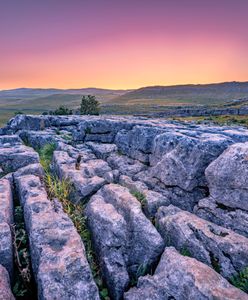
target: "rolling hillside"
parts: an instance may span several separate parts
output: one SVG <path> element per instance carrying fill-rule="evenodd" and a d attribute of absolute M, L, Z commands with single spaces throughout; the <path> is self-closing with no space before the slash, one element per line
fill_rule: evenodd
<path fill-rule="evenodd" d="M 121 104 L 144 104 L 169 105 L 195 105 L 222 104 L 228 101 L 248 97 L 248 82 L 228 82 L 226 83 L 211 84 L 199 85 L 186 85 L 164 86 L 154 86 L 141 88 L 133 91 L 128 92 L 113 99 L 110 103 Z"/>

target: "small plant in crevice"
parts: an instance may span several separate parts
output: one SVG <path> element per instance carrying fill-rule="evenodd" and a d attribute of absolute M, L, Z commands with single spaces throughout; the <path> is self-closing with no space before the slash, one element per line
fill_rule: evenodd
<path fill-rule="evenodd" d="M 180 251 L 180 253 L 181 255 L 191 257 L 191 254 L 188 248 L 187 247 L 183 247 Z"/>
<path fill-rule="evenodd" d="M 144 263 L 139 265 L 135 275 L 131 276 L 130 282 L 130 286 L 133 287 L 137 285 L 138 281 L 139 278 L 148 274 L 151 275 L 153 275 L 154 272 L 153 267 L 149 266 L 148 265 Z"/>
<path fill-rule="evenodd" d="M 247 293 L 248 293 L 248 267 L 246 267 L 236 275 L 230 278 L 229 280 L 231 284 Z"/>
<path fill-rule="evenodd" d="M 118 156 L 123 156 L 123 154 L 121 150 L 119 149 L 118 148 L 117 152 L 116 152 Z"/>
<path fill-rule="evenodd" d="M 140 202 L 142 207 L 144 207 L 146 203 L 147 199 L 146 201 L 146 197 L 142 192 L 136 191 L 131 191 L 131 194 Z"/>
<path fill-rule="evenodd" d="M 14 252 L 15 268 L 14 277 L 13 292 L 17 300 L 18 299 L 36 299 L 36 291 L 32 276 L 30 257 L 28 245 L 28 238 L 27 234 L 25 230 L 25 226 L 23 216 L 23 212 L 21 206 L 16 206 L 14 211 L 15 225 L 11 225 L 13 240 L 13 248 Z"/>
<path fill-rule="evenodd" d="M 91 128 L 90 127 L 86 127 L 85 130 L 85 134 L 91 134 Z"/>
<path fill-rule="evenodd" d="M 28 147 L 32 147 L 27 137 L 25 135 L 23 138 L 22 136 L 22 141 L 24 145 Z"/>
<path fill-rule="evenodd" d="M 68 134 L 62 134 L 61 137 L 66 141 L 71 142 L 72 140 L 72 135 Z"/>
<path fill-rule="evenodd" d="M 60 135 L 61 133 L 59 128 L 56 128 L 55 131 L 56 135 Z"/>
<path fill-rule="evenodd" d="M 214 270 L 218 273 L 220 273 L 221 269 L 221 266 L 219 264 L 219 259 L 215 257 L 213 253 L 211 251 L 209 254 L 210 256 L 211 264 Z"/>

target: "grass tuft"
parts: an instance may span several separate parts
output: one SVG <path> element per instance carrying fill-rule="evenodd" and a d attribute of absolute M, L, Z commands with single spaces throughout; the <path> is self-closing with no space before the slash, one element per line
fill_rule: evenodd
<path fill-rule="evenodd" d="M 131 194 L 140 202 L 142 207 L 144 207 L 146 203 L 147 202 L 146 197 L 142 192 L 136 191 L 131 191 Z"/>
<path fill-rule="evenodd" d="M 47 144 L 43 147 L 39 149 L 38 148 L 38 153 L 40 158 L 40 162 L 46 172 L 50 171 L 50 164 L 52 160 L 53 153 L 56 149 L 56 144 L 52 143 L 51 144 Z"/>
<path fill-rule="evenodd" d="M 231 284 L 247 293 L 248 293 L 248 267 L 245 268 L 240 272 L 236 275 L 231 278 L 230 279 Z"/>

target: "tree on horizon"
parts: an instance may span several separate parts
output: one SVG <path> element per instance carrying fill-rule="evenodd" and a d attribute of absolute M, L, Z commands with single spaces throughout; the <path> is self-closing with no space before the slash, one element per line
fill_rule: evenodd
<path fill-rule="evenodd" d="M 81 101 L 80 110 L 80 114 L 83 115 L 99 115 L 100 111 L 100 105 L 99 101 L 97 101 L 95 96 L 91 95 L 87 95 L 87 96 L 84 95 Z"/>

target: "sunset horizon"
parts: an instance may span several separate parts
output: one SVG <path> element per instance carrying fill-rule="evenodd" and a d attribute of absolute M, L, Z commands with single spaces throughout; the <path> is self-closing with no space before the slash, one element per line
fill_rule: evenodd
<path fill-rule="evenodd" d="M 181 86 L 188 86 L 193 85 L 191 86 L 211 85 L 215 85 L 233 83 L 248 83 L 248 80 L 244 81 L 239 81 L 233 80 L 231 81 L 224 81 L 214 82 L 190 83 L 166 84 L 155 84 L 151 85 L 139 86 L 131 88 L 129 87 L 117 88 L 93 86 L 87 86 L 67 87 L 47 86 L 42 87 L 40 86 L 19 86 L 11 88 L 4 89 L 0 89 L 0 91 L 14 90 L 23 89 L 36 89 L 47 90 L 51 89 L 66 90 L 88 89 L 111 90 L 133 90 L 140 89 L 148 87 L 171 87 L 176 86 L 174 87 Z"/>
<path fill-rule="evenodd" d="M 20 1 L 14 0 L 0 4 L 0 70 L 0 90 L 12 89 L 21 87 L 36 88 L 47 88 L 52 87 L 65 89 L 70 88 L 94 87 L 108 89 L 133 89 L 148 86 L 160 85 L 164 86 L 188 84 L 202 84 L 248 80 L 248 61 L 245 56 L 248 51 L 248 40 L 246 32 L 248 25 L 246 14 L 248 7 L 248 2 L 241 0 L 235 1 L 209 1 L 205 4 L 195 0 L 187 1 L 187 4 L 177 0 L 172 3 L 158 0 L 152 3 L 148 1 L 143 1 L 141 6 L 138 2 L 125 2 L 109 0 L 105 2 L 99 0 L 94 2 L 76 0 L 71 3 L 64 1 L 44 1 L 40 3 L 34 3 L 28 0 Z"/>

